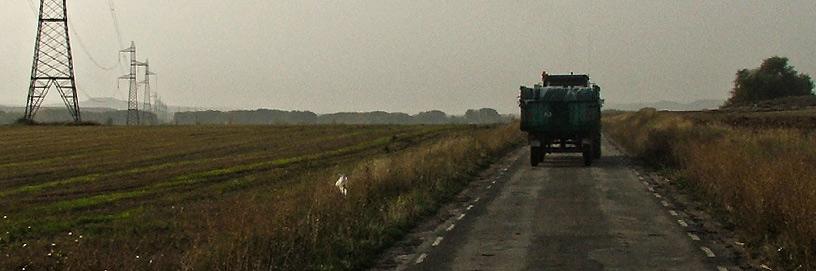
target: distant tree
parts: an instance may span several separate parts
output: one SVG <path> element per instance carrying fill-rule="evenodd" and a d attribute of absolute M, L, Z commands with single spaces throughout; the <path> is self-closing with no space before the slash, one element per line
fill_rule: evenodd
<path fill-rule="evenodd" d="M 775 56 L 764 60 L 759 68 L 739 70 L 736 74 L 731 98 L 726 102 L 726 106 L 753 103 L 764 100 L 767 100 L 790 96 L 796 96 L 813 95 L 814 84 L 809 75 L 798 73 L 793 67 L 788 64 L 788 58 Z"/>
<path fill-rule="evenodd" d="M 502 121 L 502 117 L 496 110 L 489 108 L 483 108 L 478 110 L 467 110 L 465 114 L 465 119 L 467 119 L 467 122 L 471 124 L 486 124 L 497 123 Z"/>
<path fill-rule="evenodd" d="M 447 114 L 441 111 L 437 110 L 433 110 L 431 111 L 421 112 L 414 116 L 415 123 L 428 124 L 442 124 L 448 122 L 448 118 Z"/>

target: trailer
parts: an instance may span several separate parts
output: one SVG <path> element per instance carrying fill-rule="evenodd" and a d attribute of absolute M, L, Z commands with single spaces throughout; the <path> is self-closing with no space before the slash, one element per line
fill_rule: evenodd
<path fill-rule="evenodd" d="M 530 146 L 530 162 L 533 167 L 541 163 L 547 154 L 556 153 L 582 153 L 584 164 L 589 167 L 594 160 L 601 157 L 601 109 L 603 102 L 600 96 L 600 87 L 590 82 L 589 75 L 547 75 L 545 72 L 542 76 L 542 83 L 529 87 L 521 86 L 519 104 L 521 111 L 521 130 L 527 133 Z"/>

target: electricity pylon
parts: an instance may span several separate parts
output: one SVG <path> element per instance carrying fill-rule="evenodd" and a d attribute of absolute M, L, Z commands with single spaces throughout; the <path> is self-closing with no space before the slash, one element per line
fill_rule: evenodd
<path fill-rule="evenodd" d="M 138 93 L 138 84 L 137 77 L 138 67 L 147 65 L 136 60 L 136 49 L 135 42 L 132 41 L 130 47 L 120 51 L 120 53 L 130 54 L 130 67 L 129 74 L 119 77 L 119 79 L 127 79 L 129 84 L 128 101 L 128 111 L 126 125 L 138 125 L 141 123 L 139 114 Z"/>
<path fill-rule="evenodd" d="M 145 67 L 145 71 L 144 80 L 140 82 L 144 87 L 144 94 L 142 111 L 147 112 L 153 112 L 151 101 L 153 97 L 151 94 L 150 80 L 150 76 L 158 75 L 150 71 L 149 59 L 146 59 L 144 67 Z"/>
<path fill-rule="evenodd" d="M 68 20 L 66 6 L 66 0 L 40 0 L 38 23 L 38 29 L 35 46 L 30 85 L 27 98 L 24 119 L 32 122 L 36 114 L 50 89 L 55 88 L 59 92 L 64 103 L 75 122 L 80 122 L 81 118 L 74 73 L 73 61 L 68 28 Z"/>

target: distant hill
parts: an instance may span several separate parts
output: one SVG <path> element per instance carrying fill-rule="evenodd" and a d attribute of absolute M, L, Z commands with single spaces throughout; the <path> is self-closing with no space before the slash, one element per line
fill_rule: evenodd
<path fill-rule="evenodd" d="M 636 111 L 643 108 L 650 107 L 660 110 L 679 111 L 691 111 L 711 109 L 717 109 L 725 102 L 721 100 L 698 100 L 688 103 L 682 103 L 671 101 L 663 101 L 648 103 L 608 103 L 604 105 L 604 109 L 631 111 Z"/>

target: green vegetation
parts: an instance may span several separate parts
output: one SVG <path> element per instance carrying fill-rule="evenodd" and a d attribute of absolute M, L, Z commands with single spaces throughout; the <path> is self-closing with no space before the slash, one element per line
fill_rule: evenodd
<path fill-rule="evenodd" d="M 798 73 L 793 67 L 788 64 L 788 59 L 783 57 L 772 57 L 763 61 L 762 65 L 758 68 L 752 69 L 743 69 L 737 72 L 732 93 L 732 97 L 726 102 L 726 106 L 732 106 L 757 103 L 757 102 L 785 97 L 813 95 L 814 85 L 809 75 Z"/>
<path fill-rule="evenodd" d="M 816 137 L 810 129 L 770 127 L 762 124 L 754 126 L 748 125 L 751 119 L 763 119 L 757 114 L 748 116 L 736 126 L 730 125 L 731 116 L 715 117 L 708 113 L 684 113 L 658 112 L 653 109 L 644 109 L 638 112 L 607 114 L 604 118 L 605 132 L 630 153 L 658 167 L 664 167 L 675 172 L 694 192 L 711 203 L 724 213 L 748 247 L 774 263 L 775 269 L 788 270 L 813 270 L 816 266 L 816 225 L 812 221 L 816 208 L 816 171 L 811 170 L 810 165 L 816 164 Z M 780 119 L 785 116 L 769 113 L 769 118 Z"/>
<path fill-rule="evenodd" d="M 262 109 L 250 111 L 211 111 L 179 112 L 175 113 L 173 122 L 177 124 L 296 124 L 357 124 L 374 125 L 397 124 L 403 125 L 424 124 L 486 124 L 507 123 L 511 121 L 511 116 L 502 116 L 495 109 L 483 108 L 478 110 L 467 110 L 464 116 L 449 116 L 444 112 L 436 110 L 410 115 L 405 113 L 376 111 L 372 112 L 343 112 L 319 115 L 308 111 L 287 111 Z"/>
<path fill-rule="evenodd" d="M 411 226 L 461 189 L 478 169 L 522 140 L 516 125 L 486 126 L 365 126 L 328 125 L 324 126 L 220 126 L 130 127 L 0 126 L 0 270 L 68 269 L 131 270 L 157 269 L 178 270 L 224 269 L 228 270 L 357 269 L 364 267 L 383 249 L 399 238 Z M 338 174 L 346 174 L 350 179 L 348 196 L 342 196 L 334 185 Z"/>

